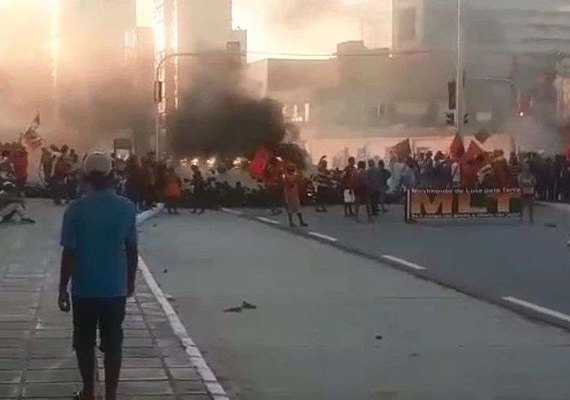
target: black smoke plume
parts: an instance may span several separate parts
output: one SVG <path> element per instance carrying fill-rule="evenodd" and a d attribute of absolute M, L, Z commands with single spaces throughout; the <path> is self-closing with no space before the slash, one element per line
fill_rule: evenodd
<path fill-rule="evenodd" d="M 275 155 L 303 167 L 306 155 L 300 147 L 292 143 L 284 143 L 289 133 L 298 134 L 284 119 L 282 111 L 282 104 L 269 98 L 258 99 L 251 95 L 240 85 L 240 69 L 226 59 L 227 55 L 215 54 L 194 63 L 192 81 L 188 89 L 182 97 L 179 108 L 168 122 L 168 133 L 171 150 L 178 156 L 219 156 L 226 159 L 240 156 L 250 158 L 254 155 L 257 149 L 263 146 L 273 151 Z"/>

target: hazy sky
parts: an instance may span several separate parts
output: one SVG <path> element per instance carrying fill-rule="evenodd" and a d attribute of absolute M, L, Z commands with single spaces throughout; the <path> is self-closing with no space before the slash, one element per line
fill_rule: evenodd
<path fill-rule="evenodd" d="M 389 32 L 389 0 L 376 0 L 372 1 L 360 0 L 233 0 L 233 25 L 248 30 L 248 47 L 250 51 L 258 51 L 272 53 L 334 53 L 338 42 L 362 39 L 363 28 L 359 16 L 370 14 L 370 4 L 374 4 L 382 18 L 381 23 L 385 32 Z M 138 11 L 139 25 L 152 26 L 152 6 L 153 0 L 138 0 L 139 6 Z M 386 36 L 385 41 L 380 40 L 380 44 L 385 46 L 389 44 L 390 38 Z M 261 55 L 252 55 L 249 59 L 268 58 Z"/>

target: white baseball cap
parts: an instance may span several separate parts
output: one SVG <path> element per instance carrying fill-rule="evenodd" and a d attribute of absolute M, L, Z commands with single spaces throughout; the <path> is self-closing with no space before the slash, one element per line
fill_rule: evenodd
<path fill-rule="evenodd" d="M 106 176 L 112 172 L 113 164 L 111 157 L 105 153 L 101 152 L 93 152 L 86 157 L 83 163 L 83 173 L 86 175 L 96 172 L 98 172 Z"/>

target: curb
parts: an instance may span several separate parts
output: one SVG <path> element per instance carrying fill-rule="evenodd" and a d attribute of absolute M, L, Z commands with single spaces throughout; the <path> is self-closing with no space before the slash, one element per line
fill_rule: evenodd
<path fill-rule="evenodd" d="M 141 256 L 139 256 L 139 269 L 142 273 L 145 281 L 167 317 L 171 326 L 181 345 L 188 356 L 191 364 L 197 371 L 206 386 L 208 392 L 214 400 L 228 400 L 230 399 L 215 375 L 208 365 L 199 349 L 189 335 L 177 314 L 164 293 L 154 278 L 148 267 Z M 137 215 L 137 226 L 149 219 L 155 217 L 161 213 L 164 209 L 164 205 L 160 204 L 156 207 Z"/>
<path fill-rule="evenodd" d="M 348 253 L 368 259 L 384 266 L 388 266 L 392 268 L 413 276 L 420 279 L 434 283 L 440 286 L 457 292 L 480 301 L 506 309 L 534 322 L 544 323 L 564 330 L 570 333 L 570 322 L 558 319 L 532 310 L 505 300 L 501 297 L 494 297 L 486 295 L 466 286 L 455 283 L 428 270 L 409 268 L 409 266 L 385 256 L 376 256 L 361 250 L 350 247 L 338 241 L 333 241 L 327 240 L 315 235 L 311 235 L 309 231 L 304 231 L 300 229 L 291 229 L 282 224 L 273 224 L 244 213 L 240 214 L 223 210 L 219 211 L 240 218 L 261 223 L 272 228 L 309 239 L 338 249 Z M 570 211 L 570 204 L 567 210 Z"/>

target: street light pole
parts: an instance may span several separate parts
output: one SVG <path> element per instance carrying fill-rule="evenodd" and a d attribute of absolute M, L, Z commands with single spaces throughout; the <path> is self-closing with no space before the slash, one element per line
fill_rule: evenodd
<path fill-rule="evenodd" d="M 456 118 L 455 118 L 457 133 L 460 134 L 463 126 L 463 111 L 462 107 L 464 78 L 463 57 L 462 46 L 463 46 L 462 39 L 462 0 L 457 0 L 457 54 L 456 77 Z"/>

